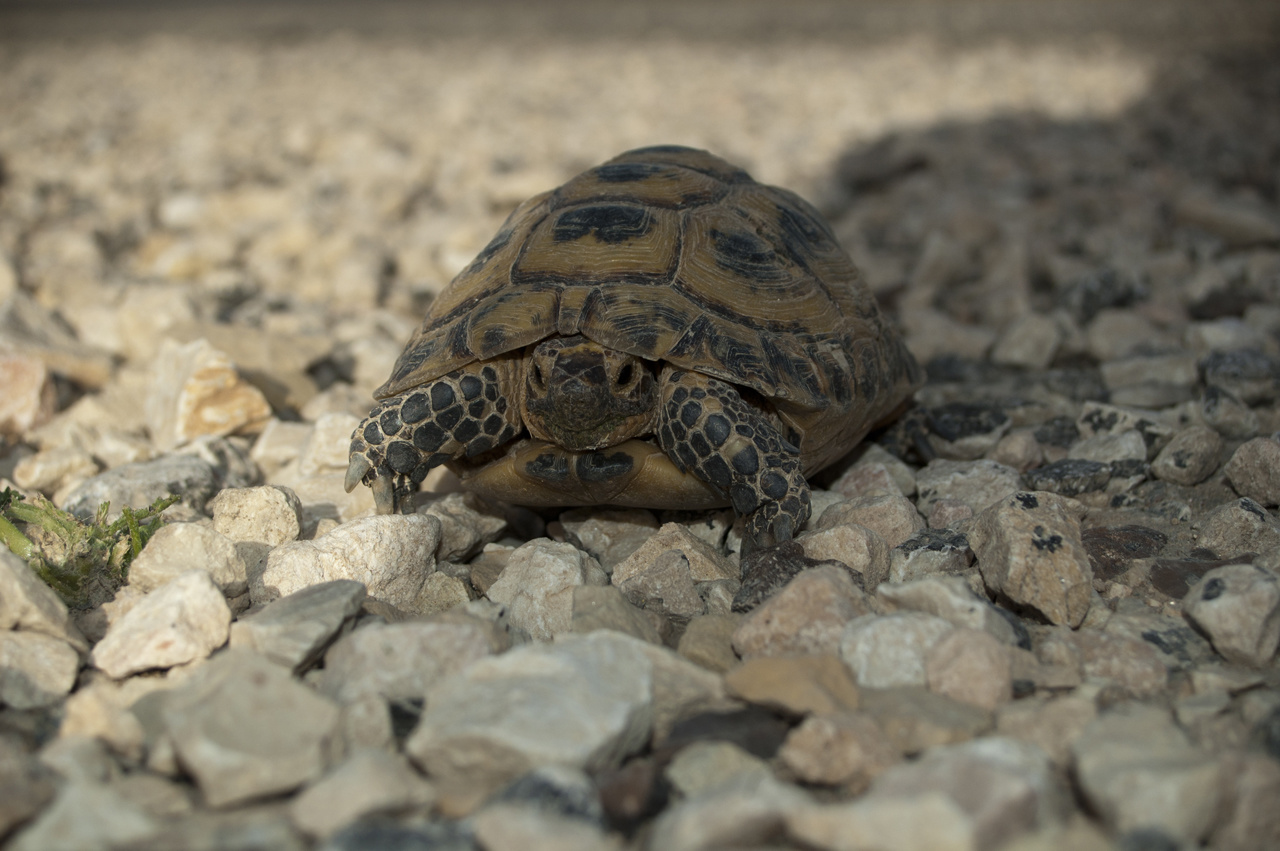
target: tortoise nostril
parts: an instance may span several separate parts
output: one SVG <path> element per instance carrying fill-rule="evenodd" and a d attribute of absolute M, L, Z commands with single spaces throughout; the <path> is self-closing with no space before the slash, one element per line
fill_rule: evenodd
<path fill-rule="evenodd" d="M 626 363 L 619 372 L 617 378 L 617 385 L 624 386 L 630 384 L 634 376 L 634 369 L 632 363 Z"/>
<path fill-rule="evenodd" d="M 535 389 L 543 389 L 545 386 L 545 380 L 541 369 L 536 360 L 532 365 L 532 371 L 531 373 L 532 383 Z"/>

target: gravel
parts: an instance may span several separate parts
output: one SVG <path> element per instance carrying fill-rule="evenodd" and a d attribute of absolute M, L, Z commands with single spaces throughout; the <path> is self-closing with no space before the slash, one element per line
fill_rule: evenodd
<path fill-rule="evenodd" d="M 1279 12 L 1265 3 L 998 3 L 760 2 L 609 5 L 579 0 L 547 8 L 511 3 L 210 6 L 18 6 L 0 12 L 0 483 L 87 517 L 181 493 L 123 586 L 94 590 L 95 609 L 71 612 L 20 558 L 0 551 L 0 848 L 605 849 L 1126 847 L 1280 847 L 1280 247 Z M 625 149 L 664 141 L 704 147 L 816 202 L 930 375 L 912 410 L 814 481 L 813 519 L 792 544 L 745 556 L 733 514 L 594 507 L 538 511 L 486 502 L 433 472 L 413 517 L 375 517 L 369 490 L 343 491 L 348 438 L 433 295 L 474 256 L 517 202 Z"/>

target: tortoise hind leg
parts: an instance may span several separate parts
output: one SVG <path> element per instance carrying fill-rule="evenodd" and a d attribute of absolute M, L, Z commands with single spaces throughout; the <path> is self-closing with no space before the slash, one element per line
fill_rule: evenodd
<path fill-rule="evenodd" d="M 732 385 L 705 375 L 672 369 L 665 373 L 661 382 L 662 406 L 657 442 L 676 466 L 727 492 L 735 511 L 746 518 L 747 533 L 753 544 L 763 547 L 790 540 L 810 516 L 810 489 L 804 477 L 798 448 L 790 444 L 764 414 L 747 404 Z"/>
<path fill-rule="evenodd" d="M 518 407 L 511 402 L 510 371 L 492 363 L 473 363 L 424 385 L 378 403 L 354 431 L 350 448 L 350 461 L 344 485 L 349 493 L 361 481 L 373 489 L 377 512 L 383 514 L 412 512 L 412 494 L 431 469 L 457 457 L 472 457 L 511 440 L 521 429 Z"/>

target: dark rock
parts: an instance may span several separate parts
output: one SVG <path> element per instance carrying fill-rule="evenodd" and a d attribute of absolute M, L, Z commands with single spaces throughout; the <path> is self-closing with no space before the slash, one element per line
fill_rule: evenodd
<path fill-rule="evenodd" d="M 790 726 L 776 715 L 760 707 L 752 705 L 740 710 L 728 712 L 708 712 L 695 715 L 677 722 L 661 748 L 664 753 L 672 754 L 687 745 L 700 741 L 727 741 L 762 759 L 772 758 L 789 732 Z"/>
<path fill-rule="evenodd" d="M 597 778 L 600 801 L 604 815 L 615 829 L 628 831 L 642 821 L 658 813 L 667 803 L 670 790 L 663 771 L 666 761 L 648 757 L 641 757 L 630 761 L 619 768 L 602 772 Z"/>
<path fill-rule="evenodd" d="M 733 598 L 732 612 L 748 612 L 778 591 L 803 570 L 825 565 L 835 565 L 847 570 L 847 566 L 835 561 L 813 559 L 805 556 L 802 545 L 794 541 L 788 541 L 777 545 L 760 549 L 745 556 L 742 560 L 742 585 Z M 862 576 L 850 570 L 856 584 L 862 587 Z"/>
<path fill-rule="evenodd" d="M 1280 706 L 1262 718 L 1255 726 L 1250 736 L 1251 744 L 1255 745 L 1260 748 L 1273 759 L 1280 760 Z"/>
<path fill-rule="evenodd" d="M 401 824 L 387 820 L 357 822 L 340 830 L 319 847 L 319 851 L 474 851 L 477 847 L 470 829 L 457 822 L 436 822 L 425 824 Z"/>
<path fill-rule="evenodd" d="M 1203 358 L 1198 365 L 1203 380 L 1206 385 L 1219 387 L 1231 393 L 1247 404 L 1252 405 L 1273 400 L 1280 394 L 1280 360 L 1255 349 L 1243 349 L 1232 351 L 1215 351 Z"/>
<path fill-rule="evenodd" d="M 1046 421 L 1037 427 L 1034 432 L 1035 439 L 1042 445 L 1067 449 L 1080 438 L 1080 433 L 1073 417 L 1059 416 Z"/>
<path fill-rule="evenodd" d="M 1156 530 L 1138 525 L 1083 529 L 1082 540 L 1093 567 L 1095 579 L 1112 580 L 1128 569 L 1133 560 L 1156 556 L 1168 541 L 1167 536 Z"/>
<path fill-rule="evenodd" d="M 1119 837 L 1116 847 L 1117 851 L 1181 851 L 1182 846 L 1177 840 L 1161 830 L 1154 828 L 1136 828 Z"/>
<path fill-rule="evenodd" d="M 1060 288 L 1056 296 L 1057 306 L 1069 311 L 1080 325 L 1087 324 L 1103 308 L 1128 306 L 1145 297 L 1145 290 L 1132 276 L 1110 268 L 1102 268 L 1080 276 L 1073 278 Z"/>
<path fill-rule="evenodd" d="M 488 803 L 516 803 L 534 806 L 546 812 L 561 816 L 584 821 L 604 827 L 604 813 L 597 790 L 584 775 L 577 771 L 547 767 L 529 772 L 514 781 L 495 795 Z"/>
<path fill-rule="evenodd" d="M 954 402 L 927 409 L 926 416 L 928 425 L 932 433 L 949 442 L 966 437 L 989 434 L 1007 426 L 1009 418 L 1000 408 L 992 405 Z"/>
<path fill-rule="evenodd" d="M 1065 459 L 1026 472 L 1022 475 L 1029 489 L 1048 491 L 1066 496 L 1073 496 L 1087 492 L 1101 490 L 1111 478 L 1111 468 L 1109 463 L 1079 459 Z"/>

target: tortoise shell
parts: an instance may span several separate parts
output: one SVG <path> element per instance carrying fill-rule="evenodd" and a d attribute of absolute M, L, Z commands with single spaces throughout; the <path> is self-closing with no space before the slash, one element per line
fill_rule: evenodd
<path fill-rule="evenodd" d="M 519 205 L 473 262 L 440 293 L 376 396 L 380 400 L 432 381 L 471 362 L 490 360 L 554 336 L 582 335 L 605 347 L 711 376 L 750 390 L 786 424 L 807 472 L 821 468 L 851 449 L 873 425 L 893 414 L 921 380 L 921 372 L 895 329 L 886 322 L 853 264 L 817 211 L 793 192 L 756 183 L 748 173 L 702 150 L 662 145 L 627 152 Z"/>

